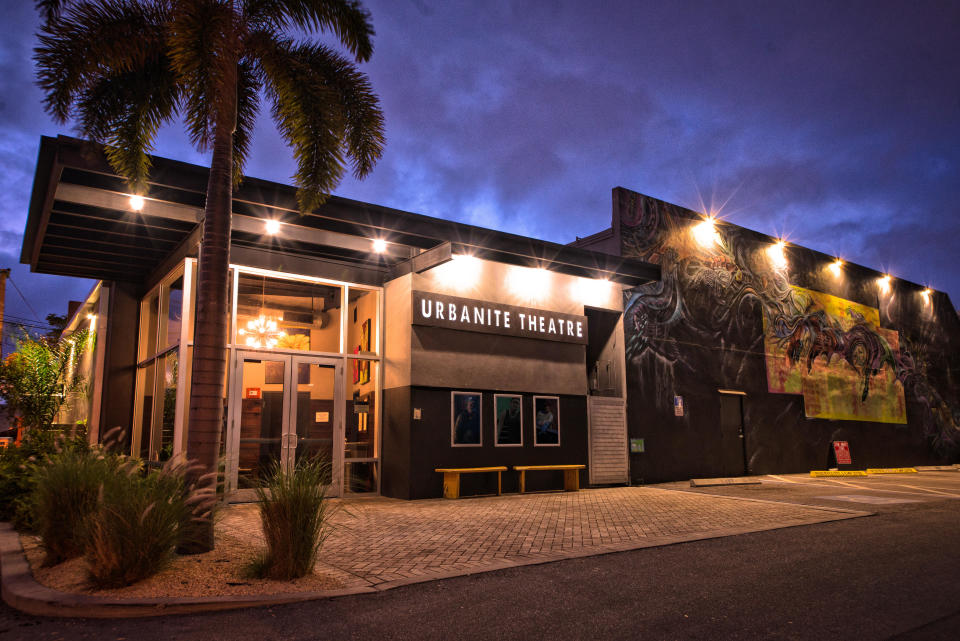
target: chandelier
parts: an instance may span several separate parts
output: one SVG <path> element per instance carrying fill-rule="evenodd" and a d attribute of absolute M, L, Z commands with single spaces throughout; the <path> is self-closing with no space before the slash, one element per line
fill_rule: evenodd
<path fill-rule="evenodd" d="M 248 321 L 245 328 L 238 329 L 238 333 L 242 336 L 245 336 L 245 341 L 246 345 L 251 347 L 273 349 L 277 344 L 281 337 L 285 336 L 286 332 L 278 329 L 278 321 L 261 313 L 258 317 Z"/>

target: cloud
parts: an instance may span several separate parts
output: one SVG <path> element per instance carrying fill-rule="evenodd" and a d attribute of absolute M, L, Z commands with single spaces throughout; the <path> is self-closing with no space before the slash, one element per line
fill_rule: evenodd
<path fill-rule="evenodd" d="M 337 191 L 343 196 L 562 242 L 600 230 L 611 223 L 610 189 L 619 185 L 692 208 L 722 202 L 731 222 L 772 234 L 785 232 L 805 245 L 875 267 L 893 265 L 904 278 L 931 282 L 960 298 L 960 278 L 953 261 L 960 194 L 960 55 L 955 33 L 960 4 L 813 1 L 796 4 L 758 2 L 508 2 L 465 3 L 367 0 L 377 31 L 373 61 L 363 66 L 381 97 L 387 118 L 387 148 L 373 175 L 361 182 L 348 177 Z M 8 37 L 0 43 L 0 69 L 8 89 L 0 104 L 0 186 L 5 199 L 0 249 L 13 259 L 25 216 L 39 135 L 71 132 L 52 124 L 42 111 L 29 60 L 35 19 L 28 3 L 20 3 L 6 15 Z M 276 133 L 267 109 L 261 111 L 247 173 L 288 183 L 294 171 L 292 154 Z M 163 130 L 158 154 L 202 164 L 208 159 L 191 148 L 179 124 Z M 87 284 L 75 283 L 48 297 L 83 296 Z M 33 275 L 17 274 L 33 293 Z"/>

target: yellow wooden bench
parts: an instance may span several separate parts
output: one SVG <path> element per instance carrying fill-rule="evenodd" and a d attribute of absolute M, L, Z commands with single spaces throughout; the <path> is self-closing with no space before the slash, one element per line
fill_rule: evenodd
<path fill-rule="evenodd" d="M 526 466 L 515 466 L 512 468 L 520 473 L 519 480 L 519 489 L 520 493 L 525 493 L 525 472 L 530 471 L 553 470 L 564 470 L 564 491 L 579 491 L 579 470 L 585 469 L 586 465 L 528 465 Z"/>
<path fill-rule="evenodd" d="M 460 498 L 460 474 L 471 473 L 496 472 L 498 481 L 497 488 L 497 494 L 500 495 L 502 490 L 502 472 L 509 470 L 506 466 L 495 466 L 491 467 L 463 468 L 436 468 L 434 472 L 443 473 L 443 497 L 450 499 Z"/>

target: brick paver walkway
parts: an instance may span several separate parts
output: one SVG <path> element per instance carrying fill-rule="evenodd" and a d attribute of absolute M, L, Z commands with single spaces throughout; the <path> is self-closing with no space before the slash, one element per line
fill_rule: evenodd
<path fill-rule="evenodd" d="M 416 581 L 565 558 L 843 519 L 868 514 L 850 510 L 835 510 L 803 505 L 749 500 L 644 487 L 587 489 L 573 493 L 550 493 L 453 500 L 398 501 L 386 498 L 345 500 L 332 520 L 334 526 L 322 549 L 320 561 L 327 573 L 339 575 L 346 586 Z M 261 539 L 258 512 L 254 504 L 227 507 L 218 526 L 221 531 L 256 545 Z"/>

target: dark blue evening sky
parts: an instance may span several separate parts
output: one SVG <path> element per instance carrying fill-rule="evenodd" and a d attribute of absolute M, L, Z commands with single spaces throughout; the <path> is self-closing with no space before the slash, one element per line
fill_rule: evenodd
<path fill-rule="evenodd" d="M 960 2 L 881 2 L 599 2 L 367 0 L 377 31 L 373 61 L 364 66 L 381 98 L 387 117 L 387 149 L 373 174 L 363 182 L 345 180 L 338 195 L 565 243 L 610 225 L 612 188 L 619 185 L 701 211 L 726 203 L 720 214 L 730 221 L 945 291 L 960 305 L 960 276 L 957 272 L 960 189 Z M 43 112 L 30 61 L 37 21 L 28 1 L 6 5 L 0 54 L 0 188 L 5 199 L 0 235 L 0 267 L 13 266 L 13 278 L 40 318 L 85 295 L 93 282 L 32 274 L 17 264 L 40 136 L 76 132 L 54 124 Z M 290 183 L 294 162 L 264 109 L 247 174 Z M 156 154 L 206 165 L 208 158 L 192 150 L 179 126 L 164 130 Z M 34 315 L 11 286 L 7 288 L 7 314 L 28 319 Z"/>

